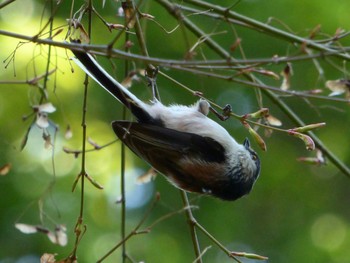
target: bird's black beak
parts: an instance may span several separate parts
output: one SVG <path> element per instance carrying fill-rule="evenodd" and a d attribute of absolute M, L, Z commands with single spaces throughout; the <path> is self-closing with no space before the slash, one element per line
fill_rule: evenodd
<path fill-rule="evenodd" d="M 250 149 L 250 142 L 248 138 L 246 138 L 243 143 L 244 146 L 247 150 Z"/>

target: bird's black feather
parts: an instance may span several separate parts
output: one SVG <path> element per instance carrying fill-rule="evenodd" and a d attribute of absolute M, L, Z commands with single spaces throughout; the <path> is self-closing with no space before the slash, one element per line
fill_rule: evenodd
<path fill-rule="evenodd" d="M 124 121 L 114 121 L 112 124 L 113 129 L 116 134 L 133 152 L 153 165 L 152 161 L 156 155 L 159 158 L 171 158 L 175 156 L 179 156 L 184 157 L 188 156 L 192 158 L 194 157 L 207 162 L 216 162 L 221 163 L 225 161 L 225 150 L 220 144 L 211 138 L 191 133 L 182 132 L 162 127 L 156 125 Z"/>

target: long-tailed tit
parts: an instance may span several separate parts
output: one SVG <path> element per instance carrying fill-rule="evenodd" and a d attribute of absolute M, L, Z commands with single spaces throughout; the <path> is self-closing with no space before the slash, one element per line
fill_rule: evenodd
<path fill-rule="evenodd" d="M 174 105 L 166 106 L 155 99 L 149 104 L 143 102 L 108 74 L 89 53 L 73 51 L 76 57 L 75 61 L 86 73 L 129 109 L 136 118 L 138 122 L 122 121 L 113 121 L 112 126 L 114 131 L 120 140 L 131 149 L 134 153 L 147 162 L 177 187 L 187 191 L 210 195 L 226 200 L 235 200 L 249 193 L 260 173 L 260 162 L 258 156 L 250 147 L 250 143 L 247 138 L 242 144 L 237 143 L 223 127 L 208 117 L 210 106 L 206 100 L 200 100 L 192 106 Z"/>

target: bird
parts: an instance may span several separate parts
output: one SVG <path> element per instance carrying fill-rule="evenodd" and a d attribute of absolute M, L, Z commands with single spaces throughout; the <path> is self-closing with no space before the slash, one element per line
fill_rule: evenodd
<path fill-rule="evenodd" d="M 72 51 L 75 56 L 74 62 L 86 73 L 127 108 L 131 111 L 137 121 L 117 120 L 112 122 L 112 127 L 116 135 L 131 151 L 150 165 L 176 187 L 185 191 L 210 196 L 229 201 L 233 201 L 249 193 L 260 174 L 260 160 L 257 154 L 251 147 L 250 141 L 246 138 L 242 144 L 238 143 L 220 124 L 208 117 L 211 106 L 207 100 L 201 99 L 189 106 L 177 104 L 165 105 L 155 98 L 148 103 L 141 100 L 105 71 L 92 55 L 87 52 L 76 49 Z"/>

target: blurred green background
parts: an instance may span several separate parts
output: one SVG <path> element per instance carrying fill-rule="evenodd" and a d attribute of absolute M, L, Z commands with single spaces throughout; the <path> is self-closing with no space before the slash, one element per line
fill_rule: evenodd
<path fill-rule="evenodd" d="M 72 185 L 80 170 L 81 155 L 77 158 L 63 152 L 62 148 L 81 149 L 82 134 L 81 130 L 84 74 L 68 61 L 65 49 L 52 48 L 52 68 L 58 67 L 56 74 L 51 75 L 48 84 L 50 102 L 58 109 L 48 117 L 59 126 L 54 148 L 45 149 L 41 130 L 35 126 L 31 129 L 26 147 L 20 152 L 21 142 L 31 124 L 33 116 L 22 122 L 22 116 L 32 113 L 31 106 L 39 104 L 38 88 L 27 84 L 0 84 L 0 166 L 11 163 L 12 167 L 8 175 L 0 177 L 0 263 L 19 262 L 37 262 L 43 253 L 58 253 L 57 259 L 67 257 L 74 246 L 74 228 L 80 209 L 80 186 L 72 193 Z M 269 151 L 263 152 L 253 143 L 261 159 L 262 172 L 251 194 L 234 202 L 224 202 L 213 198 L 190 195 L 195 217 L 204 227 L 230 250 L 250 252 L 269 257 L 269 262 L 342 263 L 350 262 L 350 180 L 329 163 L 325 166 L 313 166 L 295 161 L 298 157 L 315 155 L 306 151 L 302 141 L 275 131 L 271 137 L 264 137 Z M 88 227 L 78 249 L 78 262 L 95 262 L 120 240 L 121 212 L 117 201 L 120 195 L 120 142 L 101 150 L 87 153 L 86 158 L 87 173 L 104 186 L 104 190 L 98 190 L 86 181 L 84 222 Z M 338 28 L 349 29 L 348 13 L 350 2 L 346 0 L 272 1 L 242 0 L 232 10 L 266 23 L 272 16 L 271 25 L 287 30 L 284 24 L 301 36 L 307 37 L 312 29 L 321 24 L 320 36 L 333 35 Z M 150 233 L 135 236 L 127 242 L 127 253 L 137 262 L 193 262 L 194 256 L 189 230 L 184 213 L 178 213 L 156 225 Z M 126 161 L 127 213 L 126 225 L 128 234 L 140 221 L 157 191 L 162 198 L 142 226 L 146 227 L 161 217 L 182 208 L 181 194 L 160 175 L 151 183 L 141 185 L 135 184 L 136 178 L 150 168 L 127 150 Z M 307 123 L 326 122 L 327 126 L 316 131 L 317 136 L 346 164 L 350 165 L 349 131 L 350 112 L 348 103 L 290 97 L 282 97 L 284 101 Z M 190 88 L 203 92 L 205 96 L 221 105 L 231 104 L 235 113 L 242 114 L 259 110 L 254 88 L 161 67 L 164 72 Z M 0 81 L 24 81 L 44 73 L 48 47 L 27 43 L 17 46 L 20 40 L 0 35 L 1 51 Z M 115 137 L 110 126 L 111 121 L 122 118 L 122 106 L 93 82 L 89 88 L 87 118 L 87 136 L 100 145 L 113 141 Z M 28 35 L 35 35 L 48 18 L 49 3 L 31 0 L 18 0 L 0 10 L 0 29 Z M 339 69 L 347 69 L 348 65 L 339 60 L 331 60 L 340 68 L 336 68 L 325 60 L 319 59 L 324 75 L 320 75 L 313 61 L 293 62 L 292 90 L 324 89 L 323 96 L 328 94 L 324 84 L 326 80 L 349 77 Z M 188 50 L 181 28 L 167 34 L 158 24 L 149 21 L 143 24 L 150 56 L 182 60 Z M 242 46 L 247 58 L 269 58 L 275 55 L 284 56 L 299 50 L 286 41 L 235 25 L 236 34 L 242 39 Z M 66 224 L 69 243 L 64 247 L 52 244 L 44 234 L 25 235 L 14 227 L 15 223 L 37 225 L 42 224 L 52 230 L 56 224 Z M 189 17 L 207 33 L 219 33 L 213 37 L 227 50 L 236 40 L 232 28 L 223 22 L 196 15 Z M 192 104 L 198 99 L 160 75 L 157 83 L 164 103 Z M 178 23 L 155 1 L 145 1 L 140 10 L 155 16 L 156 21 L 170 32 Z M 199 233 L 201 249 L 209 248 L 203 257 L 204 262 L 233 262 L 204 235 Z M 100 0 L 95 2 L 96 9 L 108 22 L 123 24 L 123 18 L 116 16 L 120 2 L 107 0 L 104 9 Z M 93 17 L 92 43 L 107 44 L 118 32 L 109 32 L 98 18 Z M 55 37 L 55 41 L 64 41 L 71 3 L 63 2 L 55 16 L 55 26 L 63 26 L 63 31 Z M 243 141 L 248 134 L 238 121 L 231 119 L 223 124 L 238 141 Z M 264 106 L 283 123 L 283 128 L 292 128 L 294 124 L 270 101 L 264 97 Z M 152 97 L 143 80 L 136 81 L 131 90 L 146 101 Z M 221 59 L 202 44 L 197 50 L 197 59 Z M 114 60 L 118 79 L 122 79 L 124 61 Z M 286 64 L 272 64 L 265 68 L 279 74 Z M 120 262 L 122 253 L 118 250 L 105 262 Z M 279 87 L 282 81 L 262 76 L 265 83 Z M 67 124 L 71 127 L 74 136 L 68 140 L 64 137 Z M 193 46 L 198 39 L 187 31 L 188 43 Z M 139 53 L 135 35 L 129 34 L 135 45 L 130 52 Z M 231 6 L 234 1 L 215 1 L 222 6 Z M 143 69 L 142 63 L 132 63 L 130 68 Z M 111 64 L 101 57 L 100 62 L 110 70 Z M 341 41 L 344 46 L 350 46 L 350 41 L 346 38 Z M 15 58 L 9 63 L 8 57 L 15 51 Z M 119 41 L 114 48 L 123 48 L 123 42 Z M 258 262 L 252 259 L 242 259 L 243 262 Z M 236 49 L 232 56 L 242 57 Z M 54 129 L 49 128 L 53 140 Z M 80 1 L 73 10 L 79 10 Z M 68 57 L 73 55 L 67 50 Z"/>

